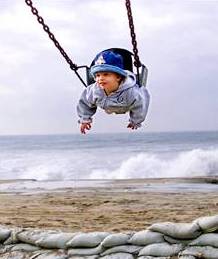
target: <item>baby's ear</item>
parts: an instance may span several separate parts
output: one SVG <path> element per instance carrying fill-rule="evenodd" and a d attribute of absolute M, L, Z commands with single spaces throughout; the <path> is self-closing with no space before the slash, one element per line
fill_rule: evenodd
<path fill-rule="evenodd" d="M 120 83 L 125 80 L 125 77 L 121 75 L 118 74 L 117 77 L 120 82 Z"/>
<path fill-rule="evenodd" d="M 123 77 L 119 74 L 116 73 L 117 79 L 123 80 L 122 79 Z"/>

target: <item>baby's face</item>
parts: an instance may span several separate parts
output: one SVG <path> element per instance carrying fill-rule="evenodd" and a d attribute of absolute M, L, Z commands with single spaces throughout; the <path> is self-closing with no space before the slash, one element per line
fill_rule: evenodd
<path fill-rule="evenodd" d="M 115 91 L 119 88 L 119 85 L 121 80 L 121 76 L 115 73 L 111 72 L 99 72 L 95 74 L 95 80 L 100 88 L 104 89 L 105 90 L 107 94 L 109 94 Z"/>

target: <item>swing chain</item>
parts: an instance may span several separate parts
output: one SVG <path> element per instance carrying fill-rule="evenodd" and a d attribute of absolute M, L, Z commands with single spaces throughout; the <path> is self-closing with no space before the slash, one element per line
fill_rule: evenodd
<path fill-rule="evenodd" d="M 71 69 L 75 71 L 74 72 L 78 69 L 78 66 L 72 62 L 72 61 L 61 46 L 57 40 L 54 35 L 50 30 L 48 26 L 44 23 L 44 19 L 38 14 L 38 10 L 34 7 L 32 1 L 30 0 L 25 0 L 26 4 L 31 8 L 32 13 L 36 16 L 38 21 L 42 26 L 44 30 L 48 35 L 51 40 L 52 40 L 54 44 L 58 49 L 67 62 L 70 66 Z"/>
<path fill-rule="evenodd" d="M 134 31 L 134 26 L 133 19 L 132 15 L 131 6 L 130 0 L 126 0 L 126 4 L 127 12 L 129 23 L 130 32 L 132 40 L 133 49 L 134 57 L 134 64 L 137 68 L 141 67 L 141 63 L 138 55 L 137 43 L 136 39 L 136 35 Z"/>

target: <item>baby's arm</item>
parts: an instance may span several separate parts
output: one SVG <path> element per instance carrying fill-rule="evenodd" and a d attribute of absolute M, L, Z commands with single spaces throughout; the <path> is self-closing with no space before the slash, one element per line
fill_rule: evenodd
<path fill-rule="evenodd" d="M 132 129 L 136 129 L 140 127 L 141 127 L 141 123 L 145 120 L 147 113 L 150 100 L 150 97 L 148 92 L 147 89 L 142 86 L 142 87 L 138 89 L 138 93 L 130 110 L 130 116 L 129 123 L 127 127 Z"/>
<path fill-rule="evenodd" d="M 79 117 L 80 129 L 81 133 L 84 134 L 86 133 L 86 130 L 90 130 L 91 129 L 92 117 L 96 112 L 97 108 L 97 106 L 93 104 L 90 100 L 92 98 L 89 98 L 91 93 L 90 90 L 91 89 L 86 88 L 83 92 L 79 100 L 77 107 L 77 113 Z"/>

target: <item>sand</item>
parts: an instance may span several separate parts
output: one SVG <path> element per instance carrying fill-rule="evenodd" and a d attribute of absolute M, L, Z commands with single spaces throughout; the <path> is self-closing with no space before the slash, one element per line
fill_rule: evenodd
<path fill-rule="evenodd" d="M 73 232 L 78 231 L 84 232 L 95 231 L 123 232 L 130 231 L 139 231 L 145 229 L 150 225 L 157 222 L 171 221 L 172 222 L 190 222 L 198 217 L 218 214 L 218 178 L 193 178 L 177 179 L 142 179 L 128 180 L 106 181 L 81 181 L 55 182 L 39 182 L 30 180 L 26 181 L 0 181 L 0 221 L 2 225 L 6 225 L 10 227 L 25 227 L 49 229 L 56 229 Z"/>

